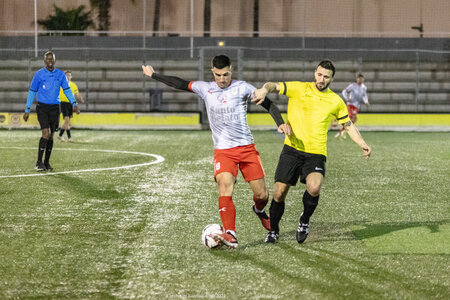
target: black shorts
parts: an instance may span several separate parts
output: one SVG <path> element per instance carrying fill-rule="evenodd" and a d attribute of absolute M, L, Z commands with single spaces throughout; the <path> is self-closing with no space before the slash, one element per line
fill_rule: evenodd
<path fill-rule="evenodd" d="M 40 124 L 41 129 L 45 129 L 49 128 L 52 133 L 56 131 L 57 130 L 59 126 L 60 114 L 60 105 L 58 104 L 46 104 L 38 102 L 36 108 L 37 117 Z"/>
<path fill-rule="evenodd" d="M 305 184 L 307 175 L 314 172 L 320 173 L 325 177 L 325 172 L 326 156 L 317 154 L 306 153 L 295 149 L 289 146 L 285 145 L 284 146 L 280 156 L 275 175 L 275 182 L 281 182 L 295 186 L 300 176 L 300 181 Z"/>
<path fill-rule="evenodd" d="M 67 117 L 72 118 L 73 116 L 73 105 L 71 103 L 67 102 L 61 102 L 60 104 L 61 108 L 61 112 L 63 115 L 63 117 Z"/>

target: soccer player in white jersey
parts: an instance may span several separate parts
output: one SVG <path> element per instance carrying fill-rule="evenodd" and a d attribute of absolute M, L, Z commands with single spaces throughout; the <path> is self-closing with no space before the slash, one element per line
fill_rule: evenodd
<path fill-rule="evenodd" d="M 362 102 L 367 105 L 370 105 L 368 100 L 367 89 L 366 85 L 364 83 L 365 80 L 363 74 L 359 73 L 356 78 L 356 82 L 349 84 L 342 92 L 343 98 L 346 100 L 350 120 L 355 124 L 357 120 L 357 115 L 360 109 L 360 105 Z M 343 125 L 338 132 L 335 137 L 337 138 L 341 137 L 345 138 L 345 129 Z"/>
<path fill-rule="evenodd" d="M 210 82 L 200 81 L 187 81 L 175 76 L 168 76 L 155 73 L 153 66 L 142 66 L 144 74 L 169 86 L 198 94 L 205 102 L 214 145 L 214 177 L 218 187 L 219 195 L 219 212 L 225 232 L 215 236 L 215 239 L 230 248 L 236 248 L 238 244 L 236 236 L 236 228 L 235 224 L 236 210 L 232 199 L 233 189 L 239 169 L 253 191 L 253 210 L 259 218 L 264 228 L 270 231 L 270 220 L 264 210 L 269 196 L 265 181 L 265 175 L 259 154 L 255 147 L 253 137 L 247 123 L 247 105 L 256 88 L 244 81 L 232 80 L 232 68 L 230 59 L 224 55 L 217 55 L 212 61 L 212 70 L 215 80 Z M 278 132 L 289 135 L 291 131 L 290 126 L 284 123 L 280 111 L 267 97 L 262 105 L 273 117 L 278 127 Z"/>

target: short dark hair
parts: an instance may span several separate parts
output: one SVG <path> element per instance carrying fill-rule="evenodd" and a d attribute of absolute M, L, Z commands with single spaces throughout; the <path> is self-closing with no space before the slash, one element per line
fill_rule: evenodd
<path fill-rule="evenodd" d="M 66 74 L 71 73 L 73 72 L 69 69 L 68 69 L 63 72 Z"/>
<path fill-rule="evenodd" d="M 357 78 L 361 78 L 359 77 L 364 78 L 364 75 L 362 73 L 358 73 L 357 76 Z"/>
<path fill-rule="evenodd" d="M 47 55 L 52 55 L 55 61 L 56 59 L 56 57 L 53 51 L 50 50 L 48 51 L 44 54 L 44 61 L 46 59 Z"/>
<path fill-rule="evenodd" d="M 214 57 L 212 61 L 212 67 L 214 67 L 218 69 L 222 69 L 226 67 L 227 67 L 231 68 L 231 62 L 230 58 L 224 55 L 218 55 Z"/>
<path fill-rule="evenodd" d="M 333 61 L 328 60 L 324 60 L 320 62 L 317 67 L 319 67 L 319 66 L 328 70 L 331 70 L 332 72 L 332 77 L 334 77 L 335 73 L 335 68 L 332 62 Z"/>

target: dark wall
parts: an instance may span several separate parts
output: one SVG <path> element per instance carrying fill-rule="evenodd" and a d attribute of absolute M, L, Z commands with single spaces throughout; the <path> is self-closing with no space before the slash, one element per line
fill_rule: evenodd
<path fill-rule="evenodd" d="M 239 55 L 244 58 L 255 59 L 303 59 L 314 60 L 326 57 L 336 60 L 345 60 L 359 58 L 367 61 L 390 60 L 414 60 L 418 50 L 422 59 L 437 61 L 450 59 L 450 40 L 437 38 L 304 38 L 222 38 L 208 37 L 210 38 L 193 38 L 194 52 L 193 58 L 197 59 L 201 47 L 209 57 L 213 53 L 221 52 L 235 58 Z M 191 50 L 191 39 L 183 37 L 146 37 L 144 50 L 142 37 L 102 37 L 80 36 L 39 36 L 38 41 L 39 54 L 43 54 L 47 50 L 51 48 L 67 59 L 119 60 L 176 59 L 190 59 Z M 2 36 L 0 40 L 0 59 L 22 59 L 34 56 L 34 37 L 23 37 L 19 36 L 9 37 Z M 219 41 L 225 41 L 225 47 L 216 47 Z"/>

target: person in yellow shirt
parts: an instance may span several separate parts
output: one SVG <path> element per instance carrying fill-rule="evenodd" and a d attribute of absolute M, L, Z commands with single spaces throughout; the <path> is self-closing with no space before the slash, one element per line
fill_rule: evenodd
<path fill-rule="evenodd" d="M 265 83 L 262 88 L 256 90 L 252 101 L 261 104 L 267 94 L 275 91 L 287 96 L 289 99 L 287 112 L 288 124 L 292 129 L 292 134 L 285 137 L 284 147 L 281 153 L 276 171 L 274 193 L 270 208 L 270 230 L 265 240 L 266 243 L 276 243 L 279 236 L 279 223 L 284 212 L 285 205 L 284 201 L 291 186 L 295 186 L 299 178 L 306 187 L 303 197 L 304 210 L 300 217 L 296 237 L 298 243 L 303 243 L 309 234 L 309 221 L 318 204 L 321 186 L 324 177 L 327 152 L 327 135 L 330 124 L 334 119 L 344 126 L 346 131 L 353 141 L 360 146 L 366 159 L 371 156 L 371 149 L 364 140 L 360 133 L 349 118 L 346 105 L 340 97 L 328 88 L 333 80 L 335 73 L 335 68 L 332 62 L 327 59 L 319 63 L 315 71 L 315 82 L 302 82 L 296 81 L 275 83 L 271 82 Z"/>
<path fill-rule="evenodd" d="M 71 130 L 71 125 L 70 120 L 73 116 L 73 109 L 69 102 L 68 98 L 64 94 L 62 88 L 59 95 L 60 99 L 61 112 L 63 115 L 64 123 L 60 129 L 60 132 L 58 138 L 59 140 L 64 141 L 64 137 L 63 136 L 64 132 L 67 132 L 68 142 L 72 142 L 70 128 Z M 76 84 L 72 80 L 72 72 L 66 69 L 65 74 L 69 83 L 69 86 L 77 102 L 85 103 L 84 99 L 80 93 Z"/>

